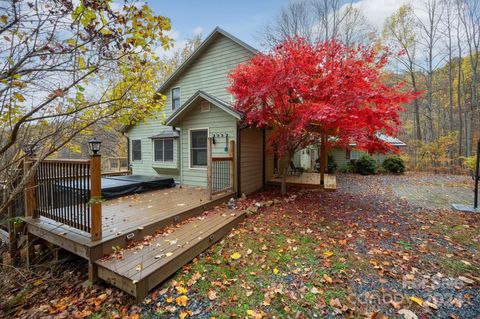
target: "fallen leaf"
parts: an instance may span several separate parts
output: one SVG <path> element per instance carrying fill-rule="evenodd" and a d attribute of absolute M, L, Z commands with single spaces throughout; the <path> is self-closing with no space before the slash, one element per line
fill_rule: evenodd
<path fill-rule="evenodd" d="M 190 311 L 182 311 L 179 315 L 180 319 L 183 319 L 187 317 L 192 315 L 193 313 Z"/>
<path fill-rule="evenodd" d="M 467 284 L 473 284 L 474 282 L 475 281 L 471 279 L 464 276 L 459 276 L 458 279 Z"/>
<path fill-rule="evenodd" d="M 424 304 L 433 309 L 437 310 L 438 308 L 438 306 L 434 303 L 428 301 L 424 301 Z"/>
<path fill-rule="evenodd" d="M 177 286 L 176 289 L 177 293 L 183 295 L 181 294 L 186 294 L 188 290 L 185 287 L 181 286 Z"/>
<path fill-rule="evenodd" d="M 330 251 L 327 251 L 323 253 L 324 256 L 328 258 L 334 255 L 334 253 Z"/>
<path fill-rule="evenodd" d="M 404 317 L 406 319 L 418 319 L 417 315 L 411 311 L 407 309 L 402 309 L 397 312 Z"/>
<path fill-rule="evenodd" d="M 178 306 L 182 306 L 184 307 L 186 306 L 189 299 L 186 295 L 182 295 L 182 296 L 177 297 L 175 300 Z"/>
<path fill-rule="evenodd" d="M 417 297 L 411 296 L 413 297 L 408 298 L 412 301 L 416 303 L 420 306 L 423 306 L 424 301 L 423 300 L 423 299 Z"/>
<path fill-rule="evenodd" d="M 216 291 L 212 289 L 210 289 L 207 294 L 208 298 L 212 301 L 216 299 L 217 299 L 218 296 L 217 295 Z"/>
<path fill-rule="evenodd" d="M 241 254 L 237 252 L 234 252 L 230 257 L 231 259 L 236 260 L 240 258 L 241 258 Z"/>
<path fill-rule="evenodd" d="M 332 284 L 333 282 L 332 278 L 330 277 L 326 274 L 325 275 L 324 273 L 323 278 L 327 283 Z"/>
<path fill-rule="evenodd" d="M 38 286 L 43 284 L 45 282 L 41 279 L 37 280 L 33 283 L 34 286 Z"/>

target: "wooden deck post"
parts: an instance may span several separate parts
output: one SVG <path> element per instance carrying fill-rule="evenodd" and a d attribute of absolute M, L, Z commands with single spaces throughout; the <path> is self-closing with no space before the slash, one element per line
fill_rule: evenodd
<path fill-rule="evenodd" d="M 102 205 L 100 201 L 102 195 L 101 188 L 101 155 L 95 154 L 91 156 L 90 160 L 91 190 L 91 200 L 94 200 L 91 203 L 91 223 L 90 227 L 91 237 L 92 241 L 100 240 L 102 237 Z"/>
<path fill-rule="evenodd" d="M 320 184 L 323 185 L 324 185 L 325 181 L 325 174 L 327 162 L 326 145 L 327 139 L 325 135 L 322 135 L 321 138 L 321 142 L 320 161 Z"/>
<path fill-rule="evenodd" d="M 207 141 L 207 187 L 208 199 L 211 200 L 212 198 L 212 139 L 210 136 Z"/>
<path fill-rule="evenodd" d="M 234 150 L 235 145 L 235 141 L 233 140 L 230 141 L 229 150 L 229 156 L 231 157 L 230 164 L 230 187 L 232 191 L 235 191 L 235 185 L 234 180 L 235 176 L 234 171 L 235 173 L 235 156 L 234 158 L 235 152 L 235 148 Z"/>
<path fill-rule="evenodd" d="M 38 218 L 37 207 L 37 201 L 36 186 L 35 175 L 31 171 L 32 165 L 33 167 L 33 162 L 30 158 L 26 157 L 24 161 L 24 175 L 32 174 L 31 176 L 28 180 L 25 186 L 24 192 L 25 204 L 25 213 L 26 217 Z"/>
<path fill-rule="evenodd" d="M 8 211 L 8 219 L 9 241 L 9 251 L 12 265 L 14 266 L 18 265 L 20 257 L 20 255 L 18 249 L 17 235 L 15 227 L 14 218 L 13 216 L 12 205 L 9 205 L 7 209 Z"/>

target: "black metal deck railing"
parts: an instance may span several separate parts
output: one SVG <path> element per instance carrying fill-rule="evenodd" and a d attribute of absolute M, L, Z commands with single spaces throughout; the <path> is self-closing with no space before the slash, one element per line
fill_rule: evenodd
<path fill-rule="evenodd" d="M 35 180 L 36 184 L 36 212 L 37 214 L 86 232 L 90 232 L 91 228 L 91 216 L 90 193 L 91 189 L 90 180 L 90 160 L 45 160 L 40 163 L 36 172 Z"/>

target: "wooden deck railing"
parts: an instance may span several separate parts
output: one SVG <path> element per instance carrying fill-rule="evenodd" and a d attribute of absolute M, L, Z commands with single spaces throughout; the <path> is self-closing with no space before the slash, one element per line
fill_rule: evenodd
<path fill-rule="evenodd" d="M 93 155 L 90 159 L 82 160 L 48 159 L 41 161 L 38 165 L 35 175 L 28 183 L 25 192 L 26 216 L 36 218 L 43 216 L 91 234 L 92 240 L 98 240 L 102 238 L 101 199 L 101 161 L 99 155 Z M 34 161 L 27 161 L 25 165 L 33 165 Z"/>
<path fill-rule="evenodd" d="M 209 199 L 211 199 L 213 195 L 226 191 L 234 191 L 234 150 L 235 144 L 234 140 L 230 141 L 229 150 L 229 156 L 221 157 L 213 157 L 212 154 L 212 138 L 209 138 L 207 145 L 207 190 L 209 195 Z"/>

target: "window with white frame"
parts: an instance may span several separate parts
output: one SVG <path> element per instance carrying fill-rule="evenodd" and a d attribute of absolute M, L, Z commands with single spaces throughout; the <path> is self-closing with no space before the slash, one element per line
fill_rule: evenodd
<path fill-rule="evenodd" d="M 154 161 L 159 162 L 169 162 L 173 161 L 174 148 L 173 143 L 173 139 L 157 139 L 155 140 L 154 141 Z"/>
<path fill-rule="evenodd" d="M 142 160 L 141 141 L 142 140 L 132 140 L 132 161 L 140 161 Z"/>
<path fill-rule="evenodd" d="M 190 131 L 190 167 L 195 168 L 202 168 L 207 166 L 207 147 L 208 129 L 197 129 Z"/>

